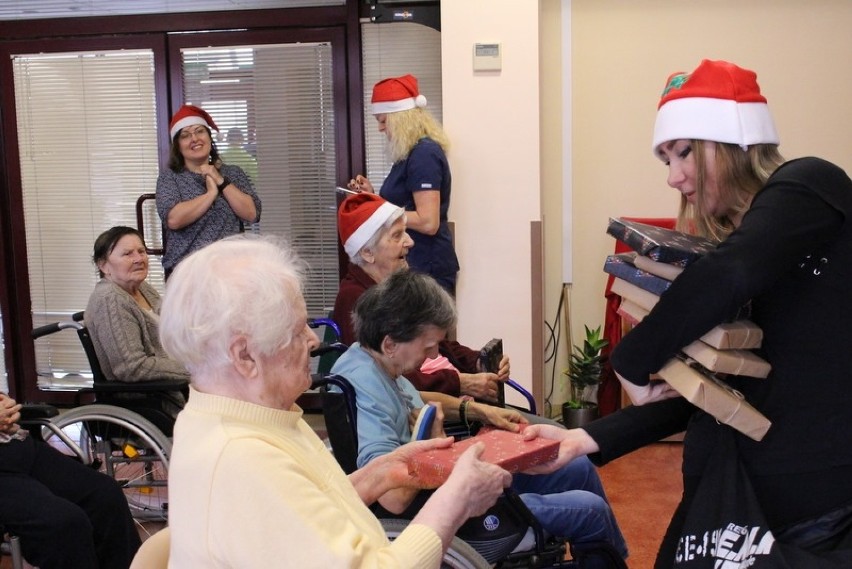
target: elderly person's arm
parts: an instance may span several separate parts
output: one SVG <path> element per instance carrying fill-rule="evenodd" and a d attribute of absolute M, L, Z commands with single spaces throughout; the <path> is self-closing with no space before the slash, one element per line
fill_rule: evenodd
<path fill-rule="evenodd" d="M 480 444 L 465 452 L 460 458 L 447 482 L 439 488 L 420 510 L 412 522 L 432 528 L 442 540 L 444 548 L 448 546 L 459 526 L 470 517 L 481 514 L 493 504 L 504 488 L 511 483 L 511 476 L 504 469 L 478 460 L 485 446 Z M 424 485 L 411 472 L 409 465 L 413 455 L 433 449 L 449 447 L 454 440 L 450 437 L 413 442 L 399 448 L 395 451 L 374 460 L 348 477 L 366 504 L 379 500 L 384 507 L 388 501 L 382 497 L 390 495 L 406 496 L 405 507 Z"/>
<path fill-rule="evenodd" d="M 446 420 L 457 421 L 466 419 L 470 421 L 478 421 L 498 428 L 515 432 L 519 431 L 519 425 L 528 422 L 517 410 L 498 407 L 477 402 L 466 402 L 458 398 L 441 393 L 429 392 L 421 392 L 420 394 L 424 401 L 438 403 L 442 406 L 444 414 Z M 466 417 L 460 416 L 463 410 Z"/>
<path fill-rule="evenodd" d="M 433 449 L 450 447 L 453 442 L 452 436 L 446 438 L 417 441 L 398 447 L 395 451 L 376 458 L 349 475 L 350 480 L 365 504 L 370 505 L 387 493 L 399 489 L 414 490 L 413 494 L 423 488 L 409 471 L 409 464 L 413 456 L 420 452 L 424 452 Z"/>

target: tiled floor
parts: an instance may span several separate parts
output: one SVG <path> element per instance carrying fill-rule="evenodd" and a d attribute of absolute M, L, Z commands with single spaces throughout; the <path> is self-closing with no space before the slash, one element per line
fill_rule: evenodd
<path fill-rule="evenodd" d="M 606 491 L 629 548 L 628 566 L 632 569 L 651 569 L 668 523 L 680 499 L 682 492 L 681 465 L 682 461 L 682 442 L 660 442 L 638 450 L 601 468 L 600 474 Z"/>

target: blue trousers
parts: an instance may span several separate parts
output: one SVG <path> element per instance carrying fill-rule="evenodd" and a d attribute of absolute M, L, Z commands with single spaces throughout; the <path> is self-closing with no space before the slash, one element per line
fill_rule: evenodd
<path fill-rule="evenodd" d="M 627 546 L 607 500 L 602 484 L 595 468 L 586 457 L 579 457 L 557 471 L 547 475 L 532 475 L 516 474 L 513 479 L 512 487 L 550 535 L 566 539 L 572 543 L 603 541 L 610 543 L 623 557 L 627 558 Z"/>

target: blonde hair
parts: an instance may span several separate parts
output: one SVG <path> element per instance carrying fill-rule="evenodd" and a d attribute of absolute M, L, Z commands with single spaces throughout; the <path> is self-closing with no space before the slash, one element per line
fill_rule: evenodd
<path fill-rule="evenodd" d="M 428 111 L 422 108 L 415 108 L 409 110 L 386 114 L 386 127 L 390 134 L 388 146 L 389 156 L 393 162 L 405 159 L 420 139 L 426 137 L 436 142 L 446 154 L 449 149 L 449 139 L 441 126 Z"/>
<path fill-rule="evenodd" d="M 716 241 L 724 240 L 734 229 L 733 217 L 743 213 L 749 208 L 753 197 L 764 185 L 773 172 L 785 161 L 776 144 L 758 144 L 750 146 L 744 151 L 739 145 L 726 143 L 716 143 L 715 161 L 717 184 L 720 202 L 728 204 L 728 213 L 722 216 L 713 216 L 704 210 L 707 172 L 706 167 L 706 142 L 701 140 L 690 140 L 696 166 L 696 186 L 697 199 L 694 205 L 688 203 L 682 195 L 677 225 L 678 230 L 703 236 Z"/>

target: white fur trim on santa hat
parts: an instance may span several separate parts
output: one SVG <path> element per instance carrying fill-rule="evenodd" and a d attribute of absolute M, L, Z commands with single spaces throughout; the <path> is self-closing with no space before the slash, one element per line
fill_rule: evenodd
<path fill-rule="evenodd" d="M 177 121 L 170 130 L 170 139 L 173 139 L 178 132 L 185 127 L 195 125 L 203 125 L 209 129 L 212 127 L 201 117 L 196 115 L 192 115 L 183 118 Z"/>
<path fill-rule="evenodd" d="M 418 107 L 422 108 L 427 106 L 427 99 L 421 94 L 416 97 L 408 98 L 395 101 L 388 101 L 372 103 L 372 115 L 392 113 L 413 109 Z"/>
<path fill-rule="evenodd" d="M 656 119 L 652 149 L 655 154 L 660 144 L 674 140 L 693 139 L 741 145 L 745 150 L 750 145 L 763 143 L 776 144 L 780 142 L 771 113 L 766 103 L 751 102 L 739 103 L 733 100 L 726 99 L 695 97 L 670 100 L 659 109 Z"/>
<path fill-rule="evenodd" d="M 349 237 L 344 244 L 344 249 L 348 256 L 354 257 L 360 250 L 384 224 L 392 215 L 400 209 L 389 202 L 384 202 L 381 206 L 374 211 L 372 215 L 355 230 Z"/>

